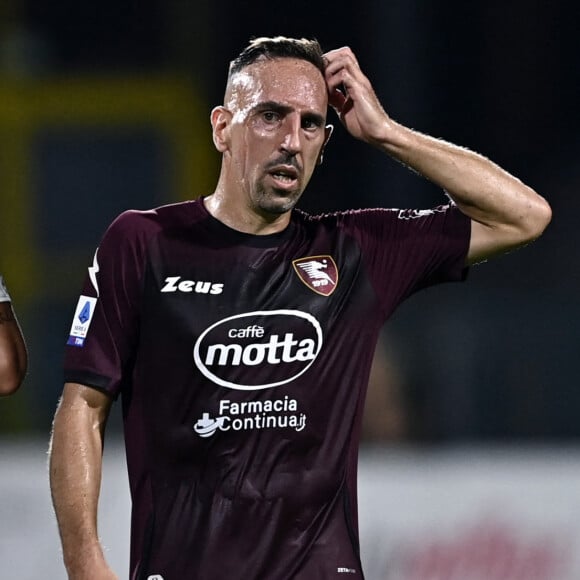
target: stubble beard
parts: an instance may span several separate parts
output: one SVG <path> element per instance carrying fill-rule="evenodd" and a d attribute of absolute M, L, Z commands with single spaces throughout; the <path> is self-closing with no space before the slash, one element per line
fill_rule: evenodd
<path fill-rule="evenodd" d="M 278 216 L 286 213 L 294 209 L 300 198 L 303 192 L 300 189 L 292 192 L 285 191 L 281 192 L 274 189 L 267 189 L 260 183 L 254 195 L 255 205 L 262 215 L 267 215 Z"/>

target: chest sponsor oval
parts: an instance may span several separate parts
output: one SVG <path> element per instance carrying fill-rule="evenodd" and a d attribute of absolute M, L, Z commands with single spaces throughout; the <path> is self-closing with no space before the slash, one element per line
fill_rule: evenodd
<path fill-rule="evenodd" d="M 216 384 L 228 388 L 240 390 L 256 390 L 275 387 L 291 382 L 306 372 L 316 359 L 322 347 L 323 341 L 322 329 L 317 319 L 308 313 L 296 310 L 276 310 L 272 311 L 257 311 L 236 315 L 220 320 L 209 327 L 200 335 L 195 344 L 193 353 L 196 366 L 204 376 Z"/>

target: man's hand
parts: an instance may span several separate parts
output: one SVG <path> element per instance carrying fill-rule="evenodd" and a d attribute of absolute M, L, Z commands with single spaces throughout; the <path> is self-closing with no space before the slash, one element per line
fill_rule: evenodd
<path fill-rule="evenodd" d="M 371 144 L 379 145 L 384 139 L 390 119 L 382 107 L 368 78 L 364 75 L 352 50 L 348 46 L 327 52 L 324 56 L 327 63 L 325 75 L 329 96 L 329 102 L 350 134 L 359 139 Z"/>

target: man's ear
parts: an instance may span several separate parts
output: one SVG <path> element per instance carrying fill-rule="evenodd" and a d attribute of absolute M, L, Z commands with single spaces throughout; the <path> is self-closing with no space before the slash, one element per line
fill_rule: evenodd
<path fill-rule="evenodd" d="M 325 126 L 325 139 L 320 151 L 317 162 L 317 165 L 321 165 L 323 161 L 323 156 L 325 149 L 325 148 L 329 141 L 334 129 L 334 126 L 329 124 Z"/>
<path fill-rule="evenodd" d="M 229 110 L 222 106 L 217 106 L 212 111 L 210 116 L 212 128 L 212 132 L 214 144 L 217 150 L 222 153 L 228 149 L 229 143 L 230 126 L 232 115 Z"/>

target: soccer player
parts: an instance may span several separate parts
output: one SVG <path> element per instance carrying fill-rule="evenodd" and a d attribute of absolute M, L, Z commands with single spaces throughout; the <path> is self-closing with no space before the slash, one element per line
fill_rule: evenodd
<path fill-rule="evenodd" d="M 276 38 L 255 39 L 231 64 L 223 104 L 212 111 L 213 141 L 223 160 L 215 191 L 203 199 L 142 211 L 126 211 L 109 226 L 90 266 L 68 339 L 63 393 L 55 418 L 49 462 L 52 492 L 69 578 L 93 580 L 115 578 L 103 555 L 97 532 L 97 508 L 105 427 L 112 402 L 121 395 L 132 504 L 130 571 L 131 579 L 198 580 L 318 580 L 363 577 L 359 555 L 356 507 L 356 472 L 360 427 L 369 370 L 379 329 L 399 304 L 415 291 L 440 282 L 462 280 L 469 265 L 530 242 L 540 236 L 552 216 L 548 203 L 531 189 L 481 155 L 416 132 L 395 122 L 384 110 L 348 46 L 322 54 L 317 41 Z M 332 131 L 326 122 L 329 103 L 351 135 L 374 146 L 440 186 L 449 196 L 440 207 L 427 210 L 367 209 L 313 216 L 294 209 L 323 153 Z"/>
<path fill-rule="evenodd" d="M 2 275 L 0 275 L 0 396 L 7 396 L 18 390 L 24 379 L 27 369 L 27 352 L 24 339 L 13 309 L 10 296 L 5 285 Z"/>

